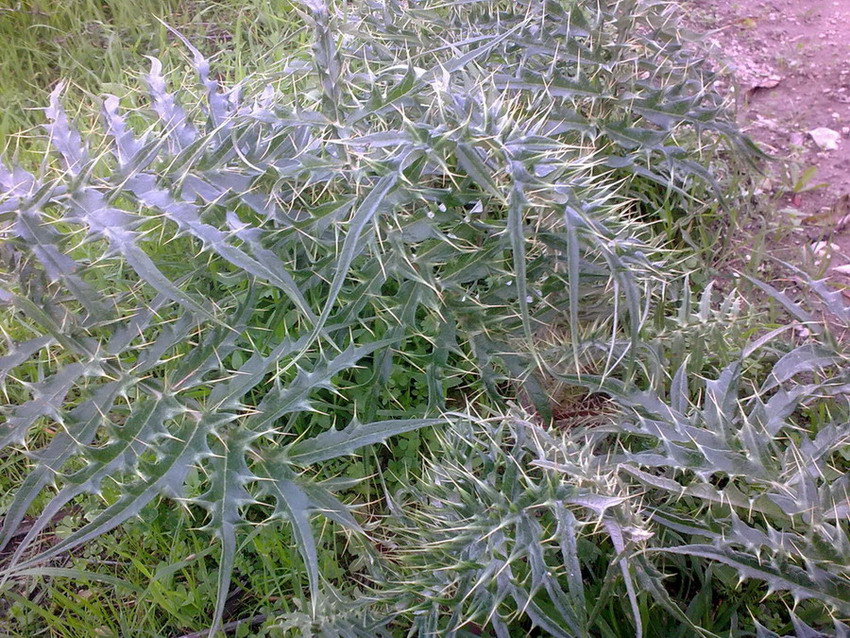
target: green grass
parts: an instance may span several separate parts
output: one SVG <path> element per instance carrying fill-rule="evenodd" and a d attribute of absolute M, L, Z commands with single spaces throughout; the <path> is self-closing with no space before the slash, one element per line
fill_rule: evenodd
<path fill-rule="evenodd" d="M 186 512 L 168 507 L 151 507 L 119 534 L 110 534 L 41 572 L 36 570 L 26 587 L 5 592 L 2 613 L 4 630 L 16 636 L 40 635 L 117 637 L 182 635 L 208 627 L 210 601 L 215 599 L 217 572 L 214 547 L 192 530 L 192 519 Z M 240 619 L 269 618 L 251 626 L 251 635 L 264 635 L 261 628 L 273 625 L 278 614 L 297 611 L 303 603 L 293 593 L 304 587 L 297 553 L 284 525 L 261 526 L 245 538 L 237 567 L 241 576 L 227 604 Z M 79 523 L 81 514 L 77 513 L 59 521 L 56 531 L 61 537 Z"/>
<path fill-rule="evenodd" d="M 21 153 L 35 163 L 41 147 L 33 137 L 35 127 L 44 123 L 45 95 L 61 80 L 70 84 L 71 113 L 80 119 L 83 130 L 91 129 L 97 116 L 96 101 L 107 92 L 126 99 L 137 85 L 141 70 L 147 66 L 146 56 L 155 56 L 176 67 L 187 55 L 161 21 L 180 31 L 215 63 L 217 73 L 230 82 L 241 80 L 253 73 L 272 74 L 293 45 L 292 33 L 302 27 L 289 0 L 14 0 L 10 6 L 0 7 L 0 36 L 4 43 L 0 64 L 0 149 L 6 149 L 6 154 Z"/>

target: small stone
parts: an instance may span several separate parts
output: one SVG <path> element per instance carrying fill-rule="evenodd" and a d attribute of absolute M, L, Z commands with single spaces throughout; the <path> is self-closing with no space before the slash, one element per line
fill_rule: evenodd
<path fill-rule="evenodd" d="M 823 150 L 837 150 L 840 137 L 840 133 L 831 129 L 824 127 L 821 127 L 808 131 L 808 133 L 818 147 Z"/>
<path fill-rule="evenodd" d="M 839 247 L 832 243 L 824 241 L 818 241 L 811 244 L 811 249 L 814 255 L 821 258 L 824 258 L 841 249 Z"/>

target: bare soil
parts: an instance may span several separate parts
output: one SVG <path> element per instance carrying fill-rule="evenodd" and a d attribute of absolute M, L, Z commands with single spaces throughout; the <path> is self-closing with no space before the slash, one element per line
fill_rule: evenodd
<path fill-rule="evenodd" d="M 690 0 L 683 3 L 692 27 L 707 33 L 716 57 L 728 72 L 719 82 L 719 89 L 733 92 L 738 105 L 740 125 L 764 151 L 778 160 L 766 164 L 766 178 L 759 191 L 772 202 L 777 223 L 799 228 L 791 245 L 770 247 L 785 253 L 798 252 L 800 264 L 812 255 L 824 262 L 825 274 L 837 285 L 850 284 L 850 278 L 840 268 L 850 262 L 850 0 Z M 837 148 L 820 148 L 810 132 L 821 127 L 835 132 Z"/>

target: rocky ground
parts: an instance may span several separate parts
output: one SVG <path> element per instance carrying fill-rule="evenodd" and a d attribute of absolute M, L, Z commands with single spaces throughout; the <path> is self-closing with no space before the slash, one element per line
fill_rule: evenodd
<path fill-rule="evenodd" d="M 718 60 L 729 72 L 720 81 L 720 88 L 734 92 L 741 125 L 764 151 L 779 160 L 766 165 L 767 176 L 759 191 L 770 200 L 775 216 L 772 222 L 800 230 L 785 236 L 786 245 L 774 247 L 786 256 L 798 251 L 801 261 L 821 260 L 824 273 L 840 288 L 850 283 L 850 182 L 850 0 L 690 0 L 684 3 L 692 28 L 703 30 L 714 49 Z"/>

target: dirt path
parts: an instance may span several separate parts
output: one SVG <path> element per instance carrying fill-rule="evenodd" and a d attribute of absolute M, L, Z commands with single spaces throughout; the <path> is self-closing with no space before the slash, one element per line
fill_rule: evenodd
<path fill-rule="evenodd" d="M 850 0 L 686 0 L 685 7 L 692 25 L 703 24 L 702 31 L 711 30 L 709 41 L 715 46 L 719 58 L 734 74 L 734 88 L 739 107 L 739 122 L 764 151 L 782 160 L 768 166 L 768 176 L 763 189 L 767 196 L 776 196 L 776 223 L 799 224 L 799 264 L 810 249 L 828 263 L 827 275 L 837 284 L 850 284 L 850 275 L 841 268 L 850 262 Z M 790 246 L 777 246 L 786 253 Z"/>

